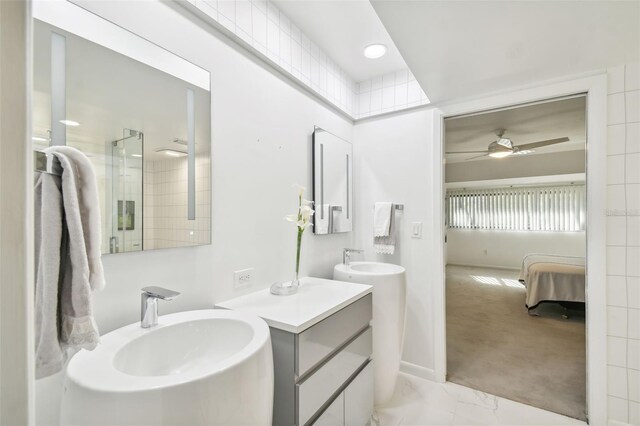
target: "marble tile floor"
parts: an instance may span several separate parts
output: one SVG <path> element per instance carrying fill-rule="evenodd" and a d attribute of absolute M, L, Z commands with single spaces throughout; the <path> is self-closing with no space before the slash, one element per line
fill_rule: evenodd
<path fill-rule="evenodd" d="M 544 426 L 587 425 L 581 421 L 503 398 L 491 395 L 449 382 L 445 383 L 438 383 L 401 373 L 398 379 L 393 398 L 383 406 L 376 407 L 372 420 L 372 425 L 379 426 L 521 426 Z"/>

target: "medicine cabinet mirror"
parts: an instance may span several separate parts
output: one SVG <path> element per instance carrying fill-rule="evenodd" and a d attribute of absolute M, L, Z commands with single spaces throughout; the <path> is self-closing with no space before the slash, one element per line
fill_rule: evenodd
<path fill-rule="evenodd" d="M 352 228 L 353 210 L 353 192 L 352 165 L 353 157 L 352 144 L 319 127 L 315 127 L 313 134 L 313 196 L 315 208 L 314 221 L 314 233 L 319 235 L 350 232 Z"/>
<path fill-rule="evenodd" d="M 68 2 L 36 2 L 34 9 L 33 146 L 37 151 L 52 145 L 68 145 L 83 151 L 93 164 L 98 181 L 102 221 L 102 253 L 120 253 L 165 248 L 210 244 L 210 156 L 211 152 L 210 121 L 210 73 L 152 43 Z M 63 12 L 51 8 L 67 7 Z"/>

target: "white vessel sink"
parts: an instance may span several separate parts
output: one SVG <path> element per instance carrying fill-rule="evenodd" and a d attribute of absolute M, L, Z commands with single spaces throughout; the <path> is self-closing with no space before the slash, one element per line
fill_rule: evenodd
<path fill-rule="evenodd" d="M 399 370 L 403 344 L 406 304 L 406 287 L 405 268 L 399 265 L 375 262 L 351 262 L 350 265 L 339 264 L 334 267 L 334 279 L 344 281 L 368 284 L 373 286 L 373 348 L 374 370 L 374 395 L 376 405 L 384 404 L 392 397 Z"/>
<path fill-rule="evenodd" d="M 354 262 L 349 265 L 349 268 L 343 268 L 352 274 L 361 274 L 369 276 L 372 275 L 378 275 L 401 274 L 405 272 L 405 269 L 399 265 L 375 262 Z M 342 265 L 338 265 L 337 268 Z"/>
<path fill-rule="evenodd" d="M 104 335 L 98 348 L 91 352 L 81 351 L 68 364 L 61 410 L 61 425 L 271 425 L 273 401 L 273 361 L 269 328 L 263 320 L 250 314 L 221 310 L 203 310 L 184 312 L 160 317 L 158 326 L 148 329 L 141 328 L 138 322 Z"/>

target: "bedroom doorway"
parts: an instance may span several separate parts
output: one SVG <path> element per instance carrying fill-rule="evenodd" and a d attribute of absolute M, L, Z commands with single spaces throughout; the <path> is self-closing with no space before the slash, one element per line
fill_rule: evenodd
<path fill-rule="evenodd" d="M 447 117 L 443 124 L 444 142 L 445 304 L 447 380 L 495 395 L 582 420 L 587 420 L 586 301 L 585 275 L 587 210 L 586 205 L 586 95 L 577 95 L 483 112 Z"/>

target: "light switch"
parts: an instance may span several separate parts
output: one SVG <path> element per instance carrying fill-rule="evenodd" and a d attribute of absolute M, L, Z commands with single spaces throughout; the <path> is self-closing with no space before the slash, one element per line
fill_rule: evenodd
<path fill-rule="evenodd" d="M 412 225 L 412 238 L 422 238 L 422 222 L 413 222 Z"/>

